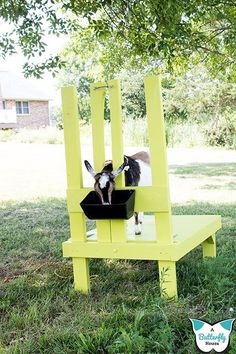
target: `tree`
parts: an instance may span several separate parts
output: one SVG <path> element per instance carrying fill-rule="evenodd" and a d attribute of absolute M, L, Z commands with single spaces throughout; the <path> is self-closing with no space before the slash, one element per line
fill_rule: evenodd
<path fill-rule="evenodd" d="M 103 73 L 104 69 L 101 63 L 101 52 L 98 47 L 95 47 L 93 42 L 86 46 L 85 42 L 81 42 L 77 37 L 71 39 L 70 46 L 62 51 L 61 55 L 63 60 L 65 64 L 60 72 L 57 76 L 57 83 L 58 87 L 69 85 L 73 85 L 78 88 L 79 106 L 79 110 L 81 118 L 84 122 L 88 122 L 90 115 L 90 102 L 89 100 L 90 84 L 95 81 L 99 81 L 103 80 Z"/>
<path fill-rule="evenodd" d="M 86 29 L 92 29 L 98 41 L 111 41 L 115 48 L 103 58 L 108 64 L 118 68 L 123 67 L 125 59 L 129 58 L 147 63 L 152 67 L 158 67 L 164 63 L 170 69 L 187 66 L 191 57 L 195 62 L 204 61 L 212 68 L 215 73 L 227 70 L 228 75 L 232 76 L 235 72 L 236 36 L 236 9 L 234 0 L 159 0 L 155 1 L 147 0 L 35 0 L 28 1 L 24 0 L 0 1 L 0 18 L 14 25 L 14 29 L 10 33 L 0 36 L 0 52 L 2 56 L 14 52 L 17 45 L 21 48 L 27 59 L 24 69 L 26 75 L 34 74 L 40 76 L 45 69 L 53 69 L 62 65 L 59 56 L 50 58 L 39 64 L 34 65 L 28 62 L 36 55 L 42 55 L 46 49 L 44 35 L 49 32 L 57 34 L 79 31 L 82 37 L 86 34 Z"/>
<path fill-rule="evenodd" d="M 189 70 L 178 75 L 171 75 L 165 72 L 162 76 L 163 99 L 167 131 L 170 143 L 181 136 L 175 134 L 176 127 L 181 130 L 181 126 L 192 126 L 201 131 L 201 139 L 210 144 L 231 147 L 235 146 L 236 132 L 235 110 L 236 84 L 227 81 L 227 75 L 219 74 L 217 78 L 211 76 L 205 65 L 199 64 Z M 93 30 L 87 28 L 86 35 L 82 40 L 79 33 L 72 36 L 69 46 L 62 52 L 62 57 L 66 64 L 58 77 L 58 86 L 74 84 L 78 89 L 80 114 L 84 122 L 88 122 L 90 118 L 89 97 L 90 83 L 96 81 L 102 81 L 116 77 L 121 80 L 122 92 L 123 117 L 130 123 L 125 127 L 132 127 L 142 122 L 146 115 L 143 81 L 143 77 L 156 70 L 150 67 L 143 68 L 143 63 L 132 66 L 129 60 L 125 60 L 127 69 L 123 68 L 119 73 L 114 74 L 113 68 L 107 65 L 103 58 L 112 51 L 112 41 L 102 43 L 97 41 Z M 107 103 L 105 109 L 105 118 L 109 120 L 109 111 Z"/>

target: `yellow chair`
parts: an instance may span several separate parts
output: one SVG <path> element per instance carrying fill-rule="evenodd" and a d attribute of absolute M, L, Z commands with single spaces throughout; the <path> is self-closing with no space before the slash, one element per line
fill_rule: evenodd
<path fill-rule="evenodd" d="M 136 190 L 135 203 L 135 210 L 153 213 L 144 217 L 142 235 L 135 237 L 129 230 L 126 220 L 100 220 L 96 222 L 96 230 L 87 233 L 85 216 L 80 206 L 81 201 L 92 188 L 83 188 L 81 150 L 77 95 L 75 87 L 62 87 L 62 99 L 64 123 L 64 130 L 67 176 L 68 185 L 67 194 L 67 201 L 70 220 L 71 239 L 63 243 L 63 257 L 72 257 L 75 289 L 88 294 L 90 289 L 89 258 L 137 259 L 142 260 L 158 260 L 161 295 L 170 298 L 177 297 L 176 262 L 193 249 L 201 244 L 203 249 L 203 257 L 216 257 L 215 232 L 221 228 L 221 217 L 213 215 L 196 215 L 172 216 L 169 194 L 168 174 L 164 122 L 161 95 L 161 85 L 159 76 L 151 76 L 144 79 L 152 175 L 152 186 L 142 187 L 131 187 Z M 107 85 L 103 82 L 91 84 L 91 108 L 94 166 L 97 171 L 101 170 L 105 159 L 104 124 L 104 103 L 107 88 L 109 96 L 111 123 L 112 155 L 114 169 L 123 163 L 123 147 L 120 84 L 118 80 L 110 80 Z M 131 189 L 124 186 L 124 178 L 121 174 L 116 181 L 117 189 Z"/>

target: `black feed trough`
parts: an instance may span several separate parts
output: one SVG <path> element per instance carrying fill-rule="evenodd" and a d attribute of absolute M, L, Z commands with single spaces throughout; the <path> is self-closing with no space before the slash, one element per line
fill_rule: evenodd
<path fill-rule="evenodd" d="M 134 204 L 135 190 L 118 190 L 112 192 L 112 204 L 108 205 L 102 205 L 99 195 L 95 191 L 91 191 L 83 200 L 80 204 L 86 216 L 90 219 L 128 219 L 132 217 L 134 213 Z"/>

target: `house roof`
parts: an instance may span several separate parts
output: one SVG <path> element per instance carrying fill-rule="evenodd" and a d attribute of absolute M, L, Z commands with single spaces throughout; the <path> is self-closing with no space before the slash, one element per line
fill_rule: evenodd
<path fill-rule="evenodd" d="M 25 100 L 38 100 L 47 101 L 51 98 L 45 93 L 40 90 L 37 86 L 33 84 L 28 80 L 24 78 L 19 77 L 15 74 L 11 73 L 7 71 L 0 71 L 0 99 L 4 99 Z"/>

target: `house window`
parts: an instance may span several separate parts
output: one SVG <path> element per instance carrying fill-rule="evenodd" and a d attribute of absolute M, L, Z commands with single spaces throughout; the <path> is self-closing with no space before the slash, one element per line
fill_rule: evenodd
<path fill-rule="evenodd" d="M 28 115 L 29 113 L 29 103 L 26 101 L 16 101 L 16 111 L 17 115 Z"/>

